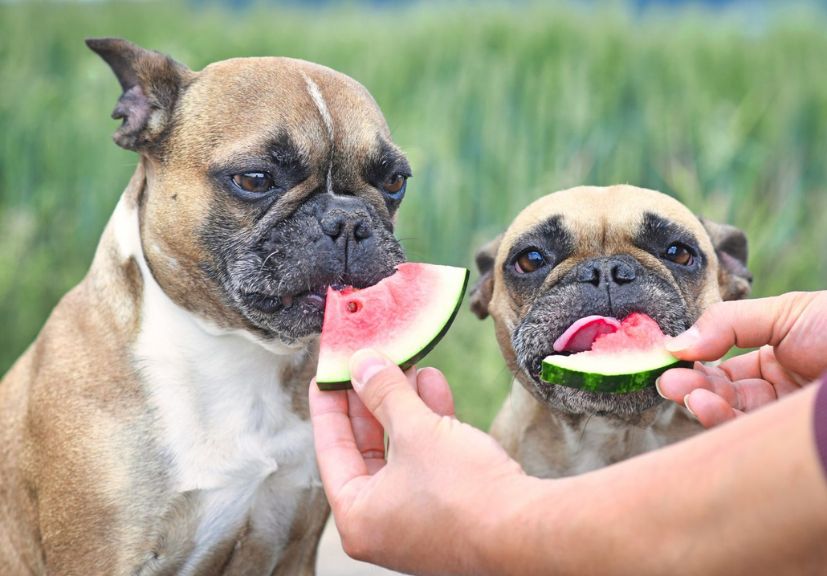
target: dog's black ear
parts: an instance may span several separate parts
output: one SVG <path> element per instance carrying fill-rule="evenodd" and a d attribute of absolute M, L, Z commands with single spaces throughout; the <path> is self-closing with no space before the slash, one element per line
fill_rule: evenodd
<path fill-rule="evenodd" d="M 494 266 L 497 252 L 499 248 L 503 235 L 501 233 L 499 236 L 485 244 L 476 254 L 475 260 L 480 276 L 470 292 L 470 309 L 481 319 L 485 319 L 488 315 L 488 307 L 493 293 L 494 281 Z"/>
<path fill-rule="evenodd" d="M 182 89 L 192 77 L 192 72 L 185 66 L 161 53 L 144 49 L 123 39 L 113 38 L 91 38 L 86 40 L 87 46 L 99 55 L 109 65 L 124 91 L 112 113 L 112 118 L 124 120 L 121 126 L 115 133 L 113 139 L 121 147 L 137 151 L 152 151 L 160 142 L 169 124 L 175 104 Z"/>
<path fill-rule="evenodd" d="M 739 229 L 729 225 L 721 224 L 702 218 L 702 223 L 706 229 L 714 246 L 719 264 L 718 278 L 720 294 L 723 300 L 736 300 L 748 296 L 751 290 L 752 275 L 747 268 L 748 246 L 746 235 Z"/>

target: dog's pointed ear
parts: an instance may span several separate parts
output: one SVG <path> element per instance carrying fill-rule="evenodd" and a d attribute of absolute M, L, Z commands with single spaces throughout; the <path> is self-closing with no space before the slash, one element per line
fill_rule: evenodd
<path fill-rule="evenodd" d="M 480 248 L 476 255 L 475 260 L 480 276 L 470 292 L 470 309 L 481 319 L 485 319 L 489 312 L 488 308 L 492 297 L 494 284 L 494 266 L 497 252 L 501 243 L 503 235 L 501 234 Z"/>
<path fill-rule="evenodd" d="M 751 290 L 752 275 L 747 268 L 748 246 L 746 235 L 739 229 L 729 225 L 721 224 L 702 218 L 701 221 L 710 237 L 716 253 L 719 265 L 718 280 L 720 293 L 723 300 L 736 300 L 748 296 Z"/>
<path fill-rule="evenodd" d="M 124 120 L 121 126 L 115 133 L 113 139 L 121 147 L 137 151 L 151 151 L 160 143 L 170 122 L 175 104 L 183 87 L 187 84 L 193 74 L 187 67 L 161 53 L 144 49 L 123 39 L 113 38 L 91 38 L 86 40 L 87 46 L 101 57 L 110 66 L 124 91 L 112 113 L 112 118 Z"/>

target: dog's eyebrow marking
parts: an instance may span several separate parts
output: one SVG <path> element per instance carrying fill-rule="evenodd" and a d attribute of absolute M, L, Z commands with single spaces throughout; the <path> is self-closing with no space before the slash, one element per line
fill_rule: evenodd
<path fill-rule="evenodd" d="M 308 92 L 321 117 L 326 129 L 330 145 L 330 149 L 327 173 L 326 176 L 326 189 L 329 194 L 333 194 L 332 179 L 332 166 L 334 155 L 334 129 L 331 115 L 325 101 L 317 84 L 303 71 L 301 73 L 305 81 Z"/>
<path fill-rule="evenodd" d="M 676 240 L 690 245 L 697 245 L 697 239 L 693 233 L 682 225 L 651 212 L 646 211 L 644 215 L 634 240 L 636 245 L 640 247 L 644 247 L 653 242 L 665 245 Z"/>
<path fill-rule="evenodd" d="M 523 234 L 513 243 L 506 264 L 512 260 L 516 255 L 527 247 L 533 245 L 539 248 L 549 249 L 560 261 L 570 256 L 574 252 L 575 247 L 572 235 L 566 227 L 562 215 L 556 214 L 540 222 Z"/>

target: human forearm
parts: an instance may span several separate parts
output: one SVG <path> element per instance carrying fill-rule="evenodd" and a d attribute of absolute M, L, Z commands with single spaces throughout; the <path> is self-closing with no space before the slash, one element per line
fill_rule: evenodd
<path fill-rule="evenodd" d="M 635 574 L 815 574 L 827 564 L 827 485 L 813 446 L 813 386 L 753 415 L 664 450 L 654 452 L 593 473 L 557 481 L 529 479 L 513 482 L 511 502 L 497 504 L 504 521 L 486 533 L 489 542 L 477 548 L 491 551 L 483 566 L 493 573 L 526 574 L 629 574 L 631 569 Z"/>

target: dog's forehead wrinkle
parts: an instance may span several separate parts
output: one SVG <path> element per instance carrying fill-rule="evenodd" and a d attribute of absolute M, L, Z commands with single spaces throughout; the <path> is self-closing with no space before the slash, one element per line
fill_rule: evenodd
<path fill-rule="evenodd" d="M 324 124 L 327 133 L 329 150 L 328 162 L 325 179 L 326 185 L 326 190 L 328 194 L 333 194 L 332 169 L 333 160 L 335 153 L 335 139 L 334 126 L 332 118 L 326 102 L 317 84 L 302 70 L 302 75 L 305 81 L 308 92 Z"/>
<path fill-rule="evenodd" d="M 663 216 L 687 226 L 696 233 L 700 233 L 703 227 L 698 219 L 688 208 L 672 197 L 659 192 L 627 185 L 616 185 L 605 187 L 582 186 L 560 191 L 544 196 L 528 206 L 517 216 L 509 229 L 515 232 L 524 230 L 552 215 L 564 213 L 566 217 L 566 223 L 573 230 L 586 230 L 597 221 L 606 219 L 616 227 L 634 230 L 643 213 L 652 210 L 654 206 L 657 212 Z M 514 240 L 507 232 L 508 245 Z"/>

